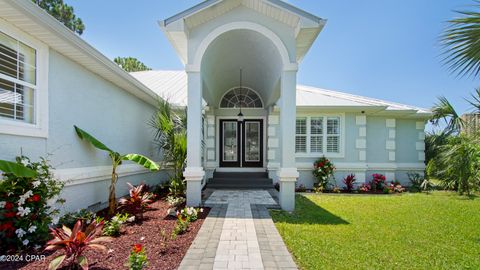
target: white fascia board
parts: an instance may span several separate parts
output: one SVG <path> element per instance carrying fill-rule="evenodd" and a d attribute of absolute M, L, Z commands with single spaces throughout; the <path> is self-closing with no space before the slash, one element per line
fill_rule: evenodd
<path fill-rule="evenodd" d="M 187 62 L 188 46 L 187 42 L 188 38 L 188 34 L 184 24 L 184 20 L 179 20 L 166 25 L 165 21 L 157 21 L 162 31 L 165 35 L 174 48 L 183 65 L 185 66 Z"/>
<path fill-rule="evenodd" d="M 101 64 L 106 69 L 112 72 L 133 87 L 131 89 L 125 89 L 121 82 L 111 81 L 120 88 L 126 90 L 136 96 L 148 103 L 155 105 L 156 99 L 159 96 L 121 68 L 115 63 L 97 50 L 61 23 L 39 7 L 33 2 L 26 0 L 10 1 L 9 3 L 13 6 L 20 12 L 24 14 L 37 23 L 38 26 L 43 27 L 52 32 L 69 46 L 78 51 L 83 55 Z M 48 44 L 52 49 L 56 50 L 54 46 Z M 91 71 L 100 76 L 102 75 L 97 72 Z M 90 69 L 87 65 L 86 69 Z M 41 40 L 42 38 L 35 37 Z M 103 79 L 110 81 L 106 78 Z"/>
<path fill-rule="evenodd" d="M 370 114 L 377 113 L 377 112 L 385 110 L 387 108 L 384 106 L 297 106 L 297 111 L 308 112 L 320 112 L 318 111 L 327 112 L 359 112 L 363 111 L 366 113 Z"/>

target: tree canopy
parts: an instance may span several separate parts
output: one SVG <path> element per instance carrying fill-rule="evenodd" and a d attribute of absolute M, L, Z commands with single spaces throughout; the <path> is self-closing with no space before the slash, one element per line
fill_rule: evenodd
<path fill-rule="evenodd" d="M 114 60 L 115 64 L 116 63 L 126 71 L 129 72 L 143 71 L 148 70 L 152 70 L 143 63 L 136 58 L 132 57 L 116 57 Z"/>
<path fill-rule="evenodd" d="M 76 17 L 73 7 L 65 4 L 63 0 L 31 0 L 36 4 L 65 25 L 67 27 L 76 33 L 81 35 L 85 29 L 85 25 L 83 23 L 81 19 Z"/>

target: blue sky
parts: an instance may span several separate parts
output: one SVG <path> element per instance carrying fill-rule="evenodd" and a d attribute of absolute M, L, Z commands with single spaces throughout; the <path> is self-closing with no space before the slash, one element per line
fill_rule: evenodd
<path fill-rule="evenodd" d="M 458 111 L 463 112 L 470 108 L 464 100 L 479 85 L 478 80 L 470 78 L 459 78 L 449 72 L 441 63 L 441 49 L 438 37 L 446 25 L 446 21 L 456 16 L 453 10 L 463 10 L 472 5 L 473 0 L 365 0 L 361 1 L 349 0 L 289 0 L 292 4 L 329 21 L 300 66 L 298 77 L 298 83 L 388 100 L 428 108 L 435 102 L 437 96 L 444 95 L 455 105 Z M 136 57 L 154 69 L 183 69 L 173 49 L 157 25 L 157 21 L 173 15 L 200 2 L 199 0 L 147 0 L 125 1 L 104 0 L 100 1 L 84 0 L 65 0 L 74 7 L 76 13 L 84 22 L 87 28 L 82 37 L 104 54 L 112 59 L 117 56 L 131 56 Z"/>

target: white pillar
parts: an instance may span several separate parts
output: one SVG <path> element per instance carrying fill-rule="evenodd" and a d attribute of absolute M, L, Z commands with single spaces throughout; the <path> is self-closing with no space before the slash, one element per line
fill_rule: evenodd
<path fill-rule="evenodd" d="M 187 206 L 198 206 L 201 202 L 201 183 L 205 174 L 201 163 L 202 143 L 202 138 L 201 134 L 202 128 L 202 85 L 200 73 L 199 71 L 191 72 L 187 72 L 188 78 L 188 94 L 187 117 L 187 166 L 183 174 L 187 183 Z"/>
<path fill-rule="evenodd" d="M 281 209 L 288 211 L 293 211 L 295 207 L 295 183 L 299 175 L 296 167 L 295 152 L 295 136 L 296 114 L 296 70 L 287 70 L 282 72 L 281 83 L 280 114 L 281 152 L 281 167 L 278 172 L 278 175 L 280 183 L 280 198 L 279 198 Z"/>

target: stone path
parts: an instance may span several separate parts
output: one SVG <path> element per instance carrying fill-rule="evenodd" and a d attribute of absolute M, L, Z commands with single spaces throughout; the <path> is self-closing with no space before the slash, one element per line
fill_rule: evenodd
<path fill-rule="evenodd" d="M 274 225 L 266 207 L 279 207 L 268 191 L 262 190 L 215 190 L 205 202 L 205 206 L 212 207 L 209 215 L 205 221 L 178 269 L 297 269 L 293 260 Z"/>

